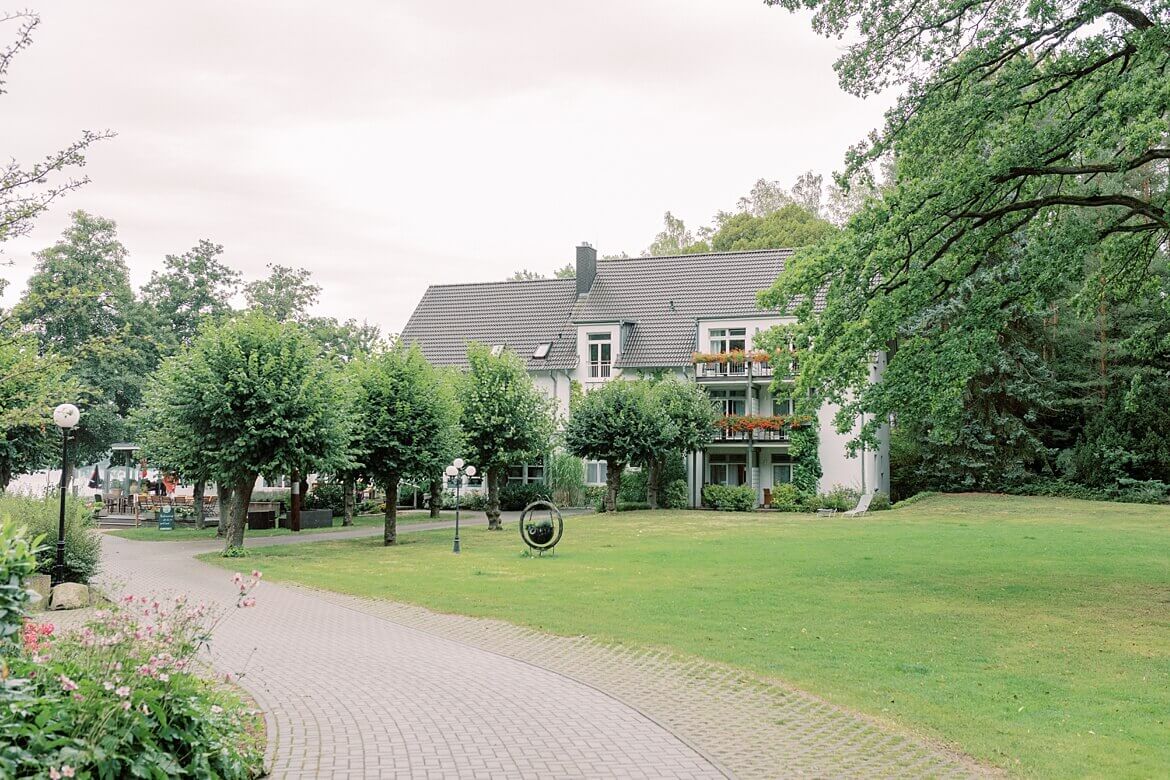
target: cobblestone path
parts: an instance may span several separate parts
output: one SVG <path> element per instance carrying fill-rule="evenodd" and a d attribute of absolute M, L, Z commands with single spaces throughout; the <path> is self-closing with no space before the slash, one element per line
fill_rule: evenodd
<path fill-rule="evenodd" d="M 216 634 L 212 660 L 219 669 L 235 674 L 267 713 L 270 763 L 275 777 L 833 777 L 973 777 L 989 771 L 961 755 L 786 686 L 713 663 L 675 656 L 668 652 L 599 643 L 588 638 L 554 636 L 498 621 L 439 614 L 418 607 L 266 582 L 255 592 L 260 606 L 231 615 Z M 190 558 L 215 546 L 209 543 L 131 542 L 107 536 L 103 541 L 107 583 L 128 583 L 136 593 L 187 592 L 193 597 L 228 604 L 234 596 L 227 572 Z M 253 544 L 303 543 L 337 533 L 256 539 Z M 436 526 L 401 526 L 402 533 Z"/>

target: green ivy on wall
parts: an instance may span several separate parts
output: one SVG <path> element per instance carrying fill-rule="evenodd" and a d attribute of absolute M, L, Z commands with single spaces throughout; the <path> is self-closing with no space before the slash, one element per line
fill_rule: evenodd
<path fill-rule="evenodd" d="M 816 412 L 816 402 L 808 395 L 802 395 L 794 401 L 795 414 L 809 417 L 810 422 L 793 428 L 789 435 L 789 452 L 792 459 L 792 483 L 802 494 L 815 495 L 822 472 L 819 456 L 819 422 Z"/>

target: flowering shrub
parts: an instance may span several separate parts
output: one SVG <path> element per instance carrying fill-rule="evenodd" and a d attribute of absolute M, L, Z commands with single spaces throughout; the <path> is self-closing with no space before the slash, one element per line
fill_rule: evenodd
<path fill-rule="evenodd" d="M 78 632 L 61 636 L 49 624 L 23 623 L 21 649 L 2 660 L 0 696 L 0 777 L 22 776 L 97 778 L 143 777 L 252 778 L 262 773 L 261 718 L 232 691 L 199 675 L 198 651 L 206 647 L 218 622 L 205 603 L 193 604 L 182 596 L 164 601 L 143 596 L 126 596 L 117 606 L 97 612 L 93 620 Z M 250 576 L 234 575 L 237 609 L 256 605 L 252 592 L 261 579 L 259 571 Z"/>

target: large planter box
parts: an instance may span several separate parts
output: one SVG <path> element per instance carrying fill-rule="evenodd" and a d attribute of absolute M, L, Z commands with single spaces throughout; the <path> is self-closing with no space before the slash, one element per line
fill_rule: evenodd
<path fill-rule="evenodd" d="M 249 510 L 247 517 L 247 525 L 250 530 L 261 530 L 276 528 L 276 511 L 255 511 Z"/>
<path fill-rule="evenodd" d="M 302 529 L 327 528 L 332 526 L 332 511 L 329 509 L 324 509 L 308 510 L 302 509 L 300 513 L 300 524 Z"/>

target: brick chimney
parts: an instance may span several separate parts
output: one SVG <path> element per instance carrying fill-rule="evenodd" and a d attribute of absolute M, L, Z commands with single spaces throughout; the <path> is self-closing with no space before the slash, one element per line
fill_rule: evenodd
<path fill-rule="evenodd" d="M 582 242 L 576 249 L 576 285 L 578 298 L 587 295 L 590 291 L 597 273 L 597 251 L 587 242 Z"/>

